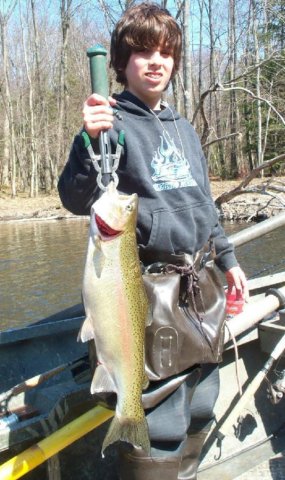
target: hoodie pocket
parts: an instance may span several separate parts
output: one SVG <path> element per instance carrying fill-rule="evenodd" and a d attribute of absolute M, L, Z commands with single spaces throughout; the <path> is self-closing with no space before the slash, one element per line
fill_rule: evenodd
<path fill-rule="evenodd" d="M 210 236 L 213 227 L 217 221 L 217 215 L 212 203 L 198 203 L 198 204 L 185 206 L 171 210 L 158 210 L 153 212 L 152 217 L 152 225 L 148 243 L 147 242 L 146 249 L 149 250 L 172 252 L 178 253 L 186 251 L 192 254 L 204 246 Z"/>

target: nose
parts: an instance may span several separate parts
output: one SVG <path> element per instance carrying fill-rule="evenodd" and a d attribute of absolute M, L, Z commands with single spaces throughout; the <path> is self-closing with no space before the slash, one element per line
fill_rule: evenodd
<path fill-rule="evenodd" d="M 158 65 L 160 64 L 162 60 L 162 56 L 160 51 L 158 50 L 154 50 L 156 51 L 152 51 L 150 56 L 149 61 L 151 65 Z"/>

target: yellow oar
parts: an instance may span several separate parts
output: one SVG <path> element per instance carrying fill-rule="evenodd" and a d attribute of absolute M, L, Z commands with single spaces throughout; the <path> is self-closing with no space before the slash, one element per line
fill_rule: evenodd
<path fill-rule="evenodd" d="M 0 467 L 0 480 L 15 480 L 21 477 L 63 449 L 106 421 L 114 415 L 115 412 L 100 406 L 97 406 L 63 427 L 49 436 L 3 464 Z"/>

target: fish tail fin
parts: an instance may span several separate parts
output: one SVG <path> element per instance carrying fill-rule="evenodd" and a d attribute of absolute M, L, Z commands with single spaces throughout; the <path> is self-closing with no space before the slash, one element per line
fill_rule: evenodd
<path fill-rule="evenodd" d="M 121 419 L 116 415 L 113 419 L 111 423 L 108 431 L 104 440 L 102 448 L 102 456 L 104 456 L 104 451 L 107 447 L 115 442 L 120 441 L 128 442 L 129 443 L 136 447 L 142 448 L 149 457 L 150 453 L 150 444 L 147 421 L 144 415 L 140 421 L 128 419 L 130 418 Z"/>

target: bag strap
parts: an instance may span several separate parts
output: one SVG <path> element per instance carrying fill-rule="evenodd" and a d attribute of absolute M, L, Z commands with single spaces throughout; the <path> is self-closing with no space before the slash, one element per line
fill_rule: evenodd
<path fill-rule="evenodd" d="M 201 249 L 195 254 L 194 263 L 196 269 L 199 270 L 204 267 L 207 262 L 215 260 L 216 256 L 216 251 L 213 237 L 210 237 L 209 239 L 202 249 Z"/>
<path fill-rule="evenodd" d="M 141 248 L 139 251 L 139 255 L 143 266 L 142 271 L 148 273 L 162 273 L 165 267 L 169 264 L 180 265 L 180 266 L 187 265 L 195 265 L 195 269 L 198 271 L 205 266 L 207 262 L 215 259 L 216 255 L 214 240 L 211 236 L 204 246 L 197 252 L 193 255 L 186 253 L 175 254 L 160 252 L 147 252 Z"/>

